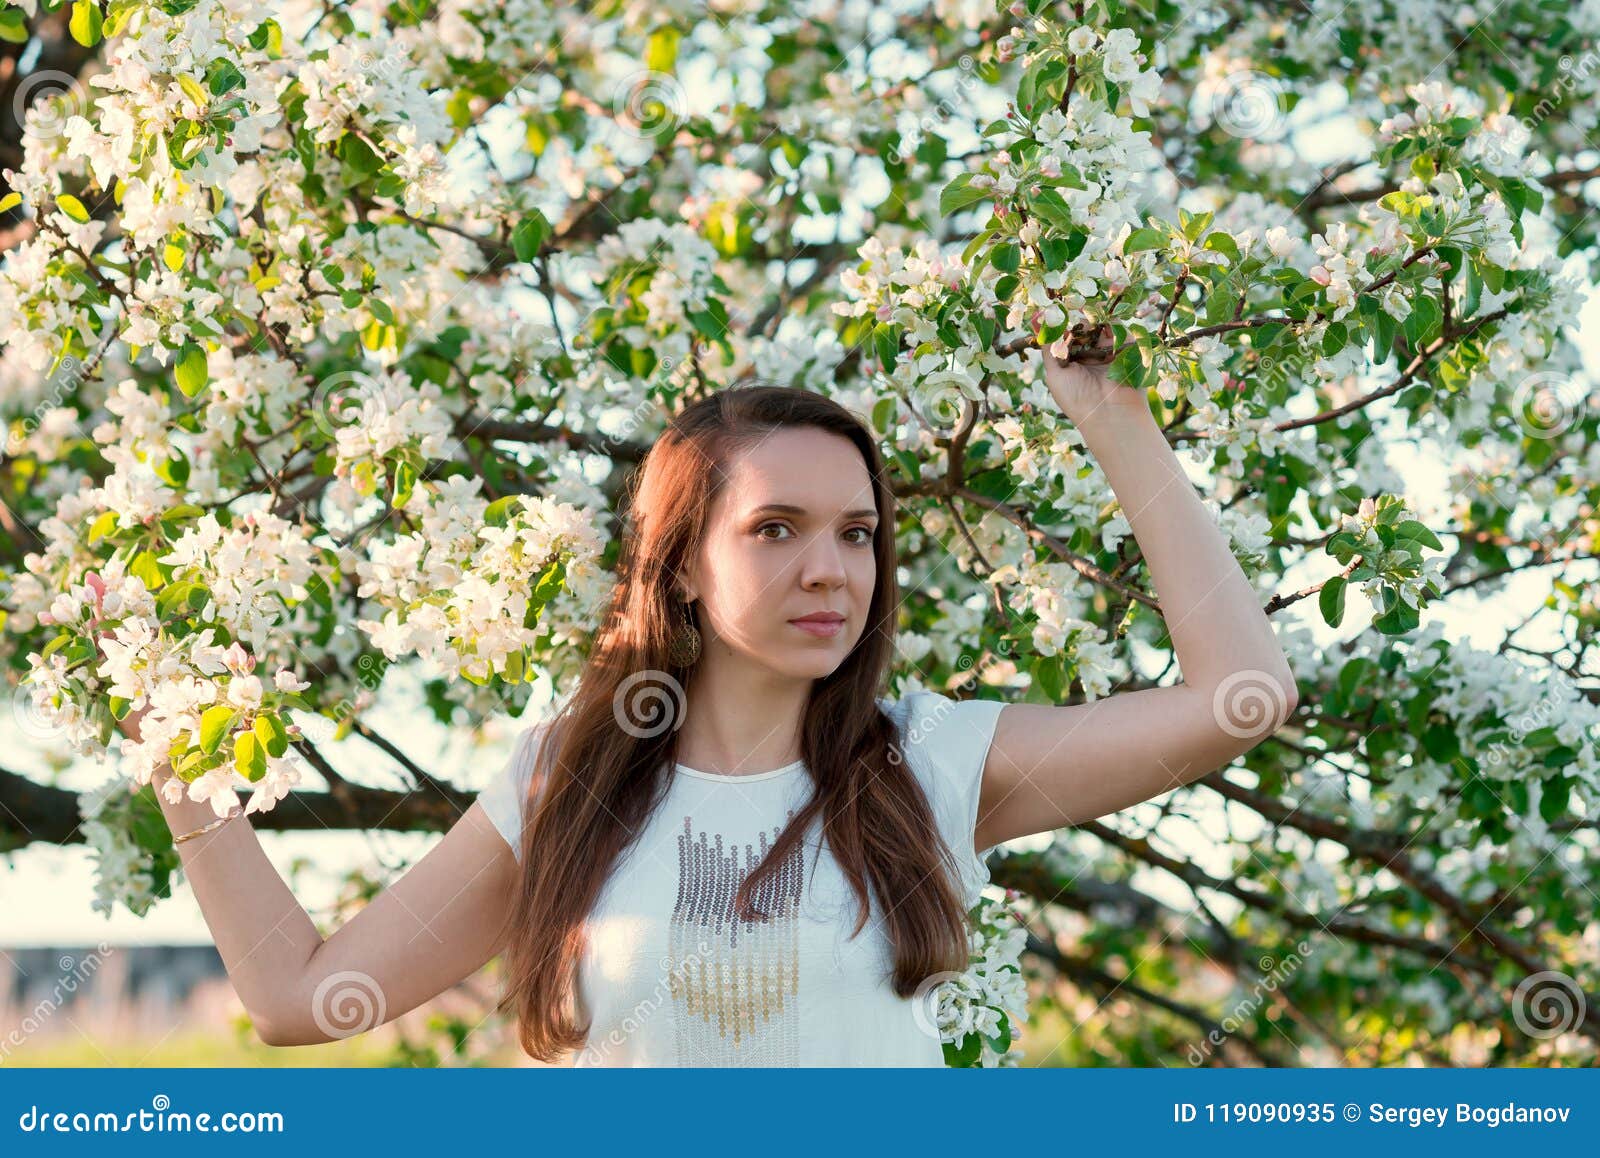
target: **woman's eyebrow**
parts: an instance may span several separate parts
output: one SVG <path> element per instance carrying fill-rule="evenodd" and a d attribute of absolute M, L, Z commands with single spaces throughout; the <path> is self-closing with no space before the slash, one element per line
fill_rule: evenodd
<path fill-rule="evenodd" d="M 755 508 L 751 513 L 751 517 L 762 514 L 771 513 L 803 517 L 808 514 L 805 508 L 790 504 L 776 503 L 769 503 Z M 878 513 L 875 508 L 867 507 L 843 512 L 842 517 L 846 519 L 877 517 Z"/>

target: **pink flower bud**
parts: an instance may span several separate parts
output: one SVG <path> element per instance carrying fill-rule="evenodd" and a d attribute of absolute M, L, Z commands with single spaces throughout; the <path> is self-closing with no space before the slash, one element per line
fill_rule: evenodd
<path fill-rule="evenodd" d="M 1308 271 L 1308 276 L 1318 284 L 1325 287 L 1331 284 L 1332 277 L 1330 272 L 1323 265 L 1317 265 Z"/>

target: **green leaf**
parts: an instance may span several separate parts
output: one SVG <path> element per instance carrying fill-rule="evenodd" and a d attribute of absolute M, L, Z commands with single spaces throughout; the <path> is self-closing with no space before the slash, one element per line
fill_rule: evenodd
<path fill-rule="evenodd" d="M 91 526 L 87 534 L 86 540 L 90 545 L 115 530 L 118 524 L 118 516 L 116 512 L 108 510 L 102 513 Z"/>
<path fill-rule="evenodd" d="M 128 566 L 128 573 L 142 581 L 149 590 L 155 591 L 164 585 L 165 580 L 154 552 L 144 549 L 136 555 Z"/>
<path fill-rule="evenodd" d="M 1067 685 L 1063 656 L 1057 655 L 1045 657 L 1036 657 L 1031 669 L 1031 673 L 1038 688 L 1050 702 L 1058 702 L 1065 696 Z"/>
<path fill-rule="evenodd" d="M 1319 595 L 1319 604 L 1324 621 L 1330 626 L 1338 627 L 1344 615 L 1347 583 L 1343 576 L 1336 576 L 1326 582 Z"/>
<path fill-rule="evenodd" d="M 222 58 L 215 61 L 208 70 L 208 86 L 212 94 L 221 96 L 234 89 L 244 87 L 245 79 L 243 74 L 232 61 Z"/>
<path fill-rule="evenodd" d="M 252 783 L 259 781 L 266 771 L 266 753 L 260 741 L 253 731 L 242 731 L 235 734 L 234 741 L 234 765 L 237 771 Z"/>
<path fill-rule="evenodd" d="M 1180 227 L 1185 238 L 1192 242 L 1197 241 L 1207 228 L 1212 224 L 1214 214 L 1211 210 L 1198 214 L 1191 214 L 1180 208 Z"/>
<path fill-rule="evenodd" d="M 1572 781 L 1563 778 L 1547 780 L 1543 782 L 1539 808 L 1540 815 L 1546 823 L 1554 823 L 1564 817 L 1569 810 Z"/>
<path fill-rule="evenodd" d="M 1069 231 L 1077 227 L 1073 217 L 1071 208 L 1059 194 L 1050 189 L 1039 189 L 1028 204 L 1032 213 L 1046 223 L 1060 230 Z"/>
<path fill-rule="evenodd" d="M 1360 542 L 1349 532 L 1341 531 L 1333 534 L 1325 545 L 1325 551 L 1342 563 L 1347 563 L 1360 549 Z"/>
<path fill-rule="evenodd" d="M 874 350 L 885 371 L 892 369 L 899 354 L 900 346 L 900 336 L 897 328 L 887 323 L 878 323 L 873 329 Z"/>
<path fill-rule="evenodd" d="M 337 154 L 356 176 L 358 180 L 367 177 L 381 169 L 384 163 L 382 158 L 377 154 L 355 133 L 347 131 L 339 140 L 337 147 Z"/>
<path fill-rule="evenodd" d="M 1420 295 L 1414 300 L 1411 313 L 1407 317 L 1403 328 L 1410 342 L 1415 346 L 1421 346 L 1431 342 L 1436 335 L 1441 318 L 1440 308 L 1434 300 L 1424 295 Z"/>
<path fill-rule="evenodd" d="M 102 33 L 102 20 L 98 3 L 93 0 L 76 0 L 69 23 L 69 29 L 74 40 L 86 47 L 91 47 L 100 42 Z"/>
<path fill-rule="evenodd" d="M 286 729 L 280 717 L 274 712 L 264 712 L 257 715 L 252 726 L 257 739 L 269 755 L 275 758 L 282 757 L 288 749 L 288 737 Z"/>
<path fill-rule="evenodd" d="M 482 516 L 486 525 L 497 527 L 503 527 L 508 524 L 512 510 L 521 505 L 521 495 L 507 495 L 490 503 L 485 509 Z"/>
<path fill-rule="evenodd" d="M 270 57 L 277 58 L 282 54 L 282 29 L 275 20 L 269 19 L 259 24 L 247 39 L 251 47 L 259 51 L 265 51 Z"/>
<path fill-rule="evenodd" d="M 69 194 L 63 194 L 56 199 L 57 207 L 70 218 L 79 223 L 86 223 L 90 220 L 90 216 L 83 204 L 78 198 Z"/>
<path fill-rule="evenodd" d="M 1018 246 L 1009 242 L 1000 245 L 995 248 L 992 258 L 992 262 L 997 269 L 1007 273 L 1016 273 L 1020 266 L 1021 254 Z"/>
<path fill-rule="evenodd" d="M 968 266 L 973 266 L 974 259 L 980 248 L 993 238 L 997 230 L 990 228 L 981 231 L 974 236 L 962 253 L 962 264 Z M 978 267 L 974 267 L 972 273 L 976 273 L 976 268 L 981 268 L 981 261 Z"/>
<path fill-rule="evenodd" d="M 969 206 L 988 199 L 990 195 L 989 191 L 971 188 L 971 182 L 974 174 L 962 173 L 952 180 L 941 193 L 939 207 L 942 216 L 947 216 Z"/>
<path fill-rule="evenodd" d="M 524 262 L 530 262 L 534 260 L 552 230 L 550 224 L 541 211 L 534 210 L 518 222 L 512 233 L 512 246 L 518 260 Z"/>
<path fill-rule="evenodd" d="M 25 44 L 30 37 L 27 27 L 25 14 L 14 8 L 0 9 L 0 40 L 16 44 Z"/>
<path fill-rule="evenodd" d="M 871 418 L 874 428 L 881 433 L 887 433 L 898 409 L 898 400 L 892 396 L 887 396 L 878 400 L 871 409 Z"/>
<path fill-rule="evenodd" d="M 1325 357 L 1333 357 L 1340 353 L 1347 345 L 1349 338 L 1348 331 L 1343 322 L 1331 322 L 1324 332 L 1322 344 L 1322 351 Z"/>
<path fill-rule="evenodd" d="M 712 297 L 707 299 L 706 308 L 700 311 L 691 311 L 688 315 L 695 328 L 702 336 L 717 342 L 725 342 L 730 325 L 725 305 L 719 298 Z"/>
<path fill-rule="evenodd" d="M 522 682 L 526 669 L 526 654 L 521 648 L 510 653 L 506 656 L 502 671 L 502 676 L 505 681 L 513 684 Z"/>
<path fill-rule="evenodd" d="M 1042 259 L 1046 269 L 1053 272 L 1065 269 L 1073 256 L 1068 241 L 1058 237 L 1040 237 L 1038 244 Z"/>
<path fill-rule="evenodd" d="M 199 745 L 201 750 L 207 754 L 215 753 L 230 730 L 237 717 L 237 711 L 228 705 L 213 705 L 202 714 Z"/>
<path fill-rule="evenodd" d="M 205 585 L 194 581 L 186 580 L 168 585 L 157 595 L 158 611 L 163 621 L 169 620 L 179 613 L 202 611 L 211 599 L 211 592 Z"/>
<path fill-rule="evenodd" d="M 1407 519 L 1401 522 L 1395 529 L 1396 537 L 1405 538 L 1420 542 L 1436 550 L 1443 550 L 1442 543 L 1431 529 L 1419 521 Z"/>
<path fill-rule="evenodd" d="M 1225 255 L 1235 264 L 1240 260 L 1237 244 L 1231 235 L 1221 232 L 1213 232 L 1206 237 L 1202 247 Z"/>
<path fill-rule="evenodd" d="M 1124 243 L 1123 248 L 1124 255 L 1161 248 L 1166 244 L 1166 236 L 1164 232 L 1151 228 L 1141 228 L 1133 231 Z"/>
<path fill-rule="evenodd" d="M 175 368 L 175 376 L 177 384 L 186 397 L 193 398 L 205 387 L 208 381 L 208 373 L 206 352 L 200 345 L 193 343 L 185 343 L 181 349 Z"/>
<path fill-rule="evenodd" d="M 982 1051 L 982 1038 L 977 1032 L 966 1034 L 958 1045 L 944 1041 L 943 1048 L 947 1066 L 954 1068 L 972 1068 L 981 1061 Z"/>
<path fill-rule="evenodd" d="M 412 496 L 418 475 L 417 468 L 407 461 L 401 461 L 396 468 L 392 501 L 392 509 L 402 509 Z"/>
<path fill-rule="evenodd" d="M 670 26 L 664 26 L 654 30 L 649 37 L 645 59 L 646 67 L 653 72 L 672 73 L 675 67 L 679 44 L 682 34 L 678 29 Z"/>
<path fill-rule="evenodd" d="M 190 98 L 201 111 L 209 108 L 210 102 L 206 92 L 193 77 L 186 74 L 179 74 L 176 78 L 179 86 Z"/>
<path fill-rule="evenodd" d="M 566 571 L 566 559 L 559 557 L 546 568 L 530 594 L 530 601 L 541 608 L 556 596 L 562 588 Z"/>

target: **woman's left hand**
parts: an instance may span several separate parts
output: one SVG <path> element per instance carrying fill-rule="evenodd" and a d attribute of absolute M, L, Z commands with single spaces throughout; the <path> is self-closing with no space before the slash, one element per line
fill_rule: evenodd
<path fill-rule="evenodd" d="M 1065 414 L 1074 420 L 1093 411 L 1120 387 L 1108 378 L 1109 355 L 1113 338 L 1109 327 L 1102 327 L 1096 344 L 1088 350 L 1080 349 L 1074 357 L 1070 352 L 1071 333 L 1042 349 L 1045 381 L 1048 389 Z"/>

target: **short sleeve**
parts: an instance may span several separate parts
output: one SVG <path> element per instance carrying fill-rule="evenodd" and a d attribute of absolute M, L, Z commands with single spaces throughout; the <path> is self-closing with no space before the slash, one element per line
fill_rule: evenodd
<path fill-rule="evenodd" d="M 539 724 L 524 729 L 518 736 L 511 755 L 502 769 L 478 794 L 477 800 L 520 861 L 523 812 L 532 778 L 535 757 L 545 725 Z"/>
<path fill-rule="evenodd" d="M 974 835 L 977 823 L 983 772 L 1001 711 L 1007 706 L 1005 701 L 985 699 L 957 700 L 937 692 L 921 689 L 886 707 L 900 728 L 902 748 L 929 797 L 943 836 L 950 846 L 961 873 L 967 908 L 976 904 L 990 876 L 984 857 L 990 850 L 974 851 Z"/>

